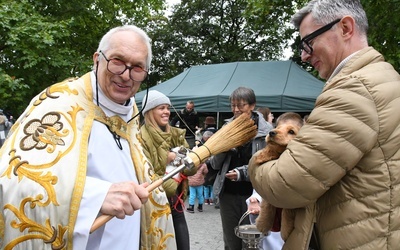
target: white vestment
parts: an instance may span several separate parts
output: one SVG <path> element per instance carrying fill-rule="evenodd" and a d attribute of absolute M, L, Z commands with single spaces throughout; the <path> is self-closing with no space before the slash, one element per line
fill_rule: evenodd
<path fill-rule="evenodd" d="M 122 220 L 114 218 L 103 226 L 91 234 L 87 230 L 97 215 L 95 211 L 99 211 L 100 208 L 111 184 L 121 182 L 133 180 L 138 183 L 129 151 L 129 144 L 125 139 L 121 138 L 122 151 L 117 145 L 113 136 L 105 124 L 94 120 L 89 139 L 87 179 L 79 211 L 74 234 L 74 249 L 89 249 L 93 250 L 98 249 L 139 249 L 140 223 L 140 211 L 135 211 L 134 215 L 126 217 Z M 132 115 L 133 105 L 134 101 L 130 100 L 130 105 L 126 106 L 116 104 L 108 99 L 99 88 L 99 102 L 104 112 L 110 117 L 116 115 L 120 116 L 127 122 Z M 96 93 L 95 78 L 93 75 L 92 82 L 94 101 L 96 104 Z M 125 239 L 120 241 L 115 241 L 116 238 Z"/>
<path fill-rule="evenodd" d="M 159 178 L 154 172 L 143 153 L 138 137 L 139 119 L 126 123 L 138 111 L 133 100 L 126 106 L 116 104 L 107 99 L 99 89 L 100 109 L 97 105 L 94 75 L 92 72 L 76 79 L 71 79 L 52 85 L 33 99 L 25 111 L 16 122 L 8 138 L 0 150 L 0 205 L 2 209 L 0 215 L 0 249 L 22 249 L 26 250 L 47 249 L 168 249 L 176 249 L 171 211 L 163 188 L 157 188 L 150 193 L 148 201 L 131 216 L 127 216 L 123 219 L 114 218 L 90 235 L 89 232 L 111 184 L 124 181 L 134 181 L 138 183 L 151 182 Z M 110 130 L 119 135 L 122 151 L 118 146 Z"/>

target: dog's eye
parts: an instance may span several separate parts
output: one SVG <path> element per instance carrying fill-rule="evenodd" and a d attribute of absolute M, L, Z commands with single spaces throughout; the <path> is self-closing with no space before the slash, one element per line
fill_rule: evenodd
<path fill-rule="evenodd" d="M 294 135 L 295 135 L 295 131 L 291 130 L 289 130 L 288 133 Z"/>

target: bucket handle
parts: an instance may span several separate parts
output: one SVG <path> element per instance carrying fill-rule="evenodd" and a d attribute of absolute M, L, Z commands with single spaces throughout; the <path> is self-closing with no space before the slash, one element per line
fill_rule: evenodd
<path fill-rule="evenodd" d="M 252 212 L 249 210 L 247 210 L 241 217 L 239 221 L 238 226 L 240 226 L 240 225 L 244 218 L 245 218 Z"/>

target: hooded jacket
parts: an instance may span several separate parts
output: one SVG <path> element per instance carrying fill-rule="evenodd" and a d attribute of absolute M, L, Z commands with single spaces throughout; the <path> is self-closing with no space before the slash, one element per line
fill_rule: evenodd
<path fill-rule="evenodd" d="M 321 95 L 317 99 L 315 108 L 295 139 L 290 142 L 287 148 L 278 160 L 270 161 L 259 166 L 255 165 L 252 158 L 249 165 L 250 178 L 257 192 L 268 202 L 278 207 L 294 209 L 302 213 L 296 213 L 295 230 L 284 245 L 284 249 L 307 249 L 311 236 L 312 222 L 314 222 L 320 249 L 397 249 L 400 236 L 400 201 L 398 193 L 400 188 L 400 114 L 400 76 L 389 63 L 384 62 L 383 56 L 370 47 L 358 52 L 349 60 L 339 73 L 326 83 Z"/>
<path fill-rule="evenodd" d="M 156 174 L 161 177 L 165 175 L 166 169 L 167 155 L 169 151 L 173 148 L 183 146 L 187 148 L 189 147 L 185 139 L 185 130 L 170 126 L 170 132 L 163 132 L 157 130 L 151 126 L 145 124 L 140 128 L 141 136 L 141 140 L 145 154 L 153 166 Z M 162 185 L 167 195 L 167 197 L 171 197 L 177 194 L 180 183 L 171 178 L 165 181 Z M 188 180 L 184 179 L 182 185 L 184 189 L 183 192 L 183 200 L 185 200 L 187 194 L 188 186 Z M 187 176 L 192 175 L 196 173 L 196 168 L 191 169 L 184 169 L 183 174 Z"/>

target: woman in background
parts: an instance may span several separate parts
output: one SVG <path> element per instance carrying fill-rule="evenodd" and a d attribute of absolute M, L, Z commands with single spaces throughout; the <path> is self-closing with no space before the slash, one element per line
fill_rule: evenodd
<path fill-rule="evenodd" d="M 274 124 L 273 125 L 274 116 L 270 109 L 267 107 L 260 107 L 256 110 L 261 113 L 266 121 L 271 125 L 273 126 Z"/>
<path fill-rule="evenodd" d="M 142 104 L 143 109 L 144 123 L 140 129 L 143 148 L 146 156 L 153 166 L 156 173 L 161 177 L 166 174 L 166 167 L 176 158 L 176 153 L 171 151 L 172 148 L 183 146 L 188 149 L 189 145 L 185 139 L 185 130 L 175 127 L 169 126 L 170 110 L 171 104 L 169 98 L 160 92 L 152 89 L 144 98 Z M 164 181 L 162 186 L 166 193 L 170 204 L 175 232 L 175 236 L 178 250 L 186 250 L 190 249 L 189 233 L 183 209 L 185 200 L 187 195 L 188 185 L 188 181 L 186 176 L 196 174 L 196 168 L 191 169 L 187 169 L 168 180 Z"/>

